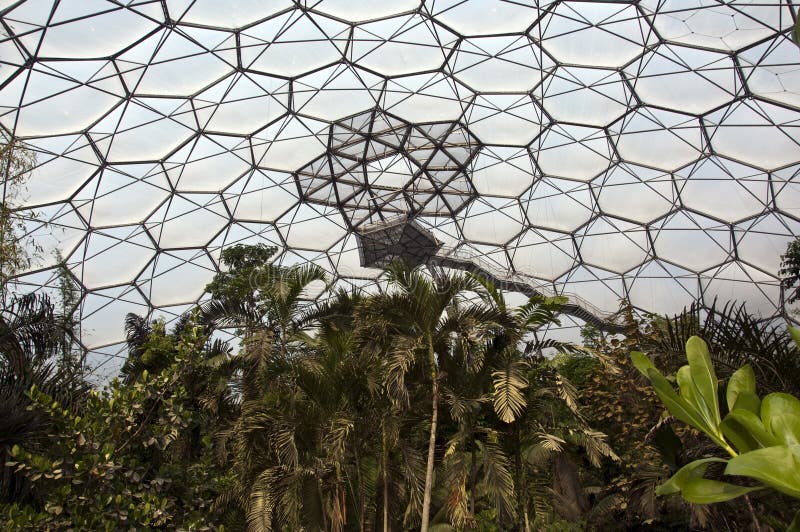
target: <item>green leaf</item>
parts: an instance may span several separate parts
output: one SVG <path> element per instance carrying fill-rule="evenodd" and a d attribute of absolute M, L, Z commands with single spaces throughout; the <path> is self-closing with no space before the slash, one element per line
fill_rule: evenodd
<path fill-rule="evenodd" d="M 800 329 L 792 327 L 788 327 L 789 332 L 795 344 L 800 348 Z M 795 33 L 797 36 L 798 27 L 796 24 L 795 29 Z M 798 18 L 798 22 L 800 22 L 800 18 Z"/>
<path fill-rule="evenodd" d="M 692 478 L 686 484 L 681 492 L 681 494 L 686 501 L 697 504 L 706 504 L 722 502 L 736 498 L 756 490 L 763 489 L 761 486 L 751 487 L 740 486 L 720 481 L 701 478 Z"/>
<path fill-rule="evenodd" d="M 756 389 L 755 376 L 751 366 L 748 363 L 736 371 L 730 378 L 727 385 L 726 394 L 726 398 L 729 411 L 733 410 L 737 399 L 740 393 L 745 392 L 756 395 Z"/>
<path fill-rule="evenodd" d="M 740 409 L 747 410 L 757 415 L 760 413 L 761 402 L 757 395 L 754 393 L 743 391 L 737 395 L 733 410 Z"/>
<path fill-rule="evenodd" d="M 759 443 L 745 427 L 736 419 L 728 415 L 720 425 L 724 436 L 729 440 L 740 453 L 751 451 L 762 447 Z"/>
<path fill-rule="evenodd" d="M 769 447 L 777 445 L 780 443 L 772 434 L 767 431 L 759 417 L 749 410 L 739 409 L 735 409 L 726 416 L 726 420 L 731 419 L 743 426 L 753 439 L 757 442 L 760 447 Z"/>
<path fill-rule="evenodd" d="M 681 397 L 685 399 L 696 408 L 698 412 L 702 412 L 702 407 L 697 399 L 696 389 L 692 379 L 690 366 L 686 365 L 679 369 L 676 375 L 676 380 L 679 387 Z"/>
<path fill-rule="evenodd" d="M 633 351 L 630 355 L 631 360 L 635 368 L 644 376 L 649 378 L 648 371 L 650 369 L 656 369 L 655 367 L 648 357 L 641 352 L 637 351 Z"/>
<path fill-rule="evenodd" d="M 722 459 L 713 457 L 693 461 L 679 469 L 671 478 L 657 488 L 656 495 L 666 495 L 680 492 L 689 480 L 702 478 L 710 463 L 717 462 L 726 462 Z"/>
<path fill-rule="evenodd" d="M 782 443 L 786 445 L 796 444 L 800 443 L 800 400 L 789 394 L 785 393 L 773 393 L 766 396 L 763 401 L 761 407 L 761 418 L 766 429 L 775 436 Z"/>
<path fill-rule="evenodd" d="M 718 399 L 718 392 L 719 382 L 714 371 L 706 343 L 697 336 L 691 336 L 687 342 L 686 347 L 686 353 L 691 372 L 692 380 L 697 390 L 698 404 L 704 404 L 706 408 L 700 408 L 700 412 L 707 411 L 709 425 L 716 428 L 721 422 Z"/>
<path fill-rule="evenodd" d="M 745 476 L 755 479 L 781 492 L 796 498 L 800 498 L 800 445 L 781 445 L 756 450 L 741 454 L 729 460 L 724 474 Z"/>
<path fill-rule="evenodd" d="M 654 368 L 648 369 L 648 375 L 658 396 L 665 405 L 671 414 L 680 420 L 704 432 L 717 441 L 713 431 L 706 423 L 701 413 L 698 412 L 695 407 L 677 394 L 668 380 Z"/>

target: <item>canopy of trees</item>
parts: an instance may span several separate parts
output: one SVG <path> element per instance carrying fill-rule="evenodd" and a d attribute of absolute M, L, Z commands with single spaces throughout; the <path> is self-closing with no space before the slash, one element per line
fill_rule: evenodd
<path fill-rule="evenodd" d="M 656 497 L 656 488 L 686 464 L 719 451 L 699 433 L 665 416 L 663 406 L 628 360 L 630 350 L 644 350 L 663 368 L 674 371 L 682 358 L 685 339 L 696 334 L 706 337 L 721 380 L 748 361 L 763 391 L 796 391 L 800 376 L 797 349 L 783 329 L 769 328 L 736 306 L 704 314 L 694 308 L 676 318 L 639 321 L 628 311 L 627 334 L 609 339 L 587 328 L 583 347 L 540 338 L 539 328 L 557 322 L 558 300 L 535 298 L 515 308 L 489 283 L 475 276 L 392 266 L 386 293 L 337 292 L 321 304 L 307 305 L 302 294 L 312 282 L 326 281 L 324 272 L 312 265 L 281 267 L 270 262 L 275 250 L 261 246 L 234 246 L 221 254 L 226 267 L 206 288 L 212 299 L 170 326 L 130 314 L 126 322 L 129 352 L 120 377 L 101 390 L 91 389 L 70 347 L 72 326 L 45 296 L 14 298 L 0 313 L 0 451 L 3 455 L 0 513 L 11 529 L 49 530 L 186 529 L 213 530 L 421 530 L 746 529 L 756 526 L 786 527 L 796 508 L 787 496 L 750 492 L 746 505 L 733 501 L 712 506 L 689 503 L 677 497 Z M 242 342 L 238 350 L 214 338 L 219 329 L 236 329 Z M 723 475 L 712 469 L 705 476 Z"/>

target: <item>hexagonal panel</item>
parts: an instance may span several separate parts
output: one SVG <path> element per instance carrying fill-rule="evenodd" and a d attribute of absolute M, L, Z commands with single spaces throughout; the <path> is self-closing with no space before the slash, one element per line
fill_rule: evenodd
<path fill-rule="evenodd" d="M 576 236 L 580 254 L 584 262 L 591 265 L 612 271 L 622 273 L 644 262 L 649 254 L 649 243 L 646 230 L 641 226 L 621 220 L 608 217 L 599 217 L 582 230 Z"/>
<path fill-rule="evenodd" d="M 557 121 L 600 127 L 610 124 L 626 112 L 630 104 L 631 96 L 619 72 L 612 70 L 566 67 L 558 67 L 536 91 L 537 98 L 541 101 L 546 112 Z"/>
<path fill-rule="evenodd" d="M 679 191 L 682 205 L 728 222 L 733 222 L 762 212 L 767 206 L 770 194 L 768 176 L 762 171 L 721 157 L 711 156 L 686 167 L 675 173 L 676 186 Z"/>
<path fill-rule="evenodd" d="M 728 55 L 689 48 L 662 44 L 626 68 L 626 75 L 630 79 L 636 94 L 644 103 L 694 114 L 702 114 L 730 102 L 738 95 L 740 88 L 734 63 Z"/>
<path fill-rule="evenodd" d="M 177 248 L 206 245 L 228 223 L 229 217 L 221 197 L 217 194 L 183 194 L 174 196 L 145 221 L 145 226 L 152 237 L 160 248 Z"/>
<path fill-rule="evenodd" d="M 668 171 L 675 170 L 697 159 L 703 150 L 703 137 L 699 121 L 687 115 L 645 107 L 633 111 L 609 128 L 619 154 L 624 160 Z"/>
<path fill-rule="evenodd" d="M 588 3 L 567 1 L 558 4 L 530 34 L 535 38 L 541 39 L 543 48 L 559 61 L 569 64 L 615 68 L 623 66 L 644 52 L 646 46 L 653 37 L 646 23 L 639 17 L 635 6 L 616 2 L 594 2 Z"/>
<path fill-rule="evenodd" d="M 412 14 L 358 25 L 353 32 L 352 43 L 349 49 L 349 60 L 381 75 L 392 76 L 405 75 L 437 69 L 444 63 L 456 39 L 454 35 L 431 20 L 416 14 Z"/>
<path fill-rule="evenodd" d="M 594 200 L 590 188 L 587 184 L 552 178 L 543 178 L 535 183 L 533 187 L 523 197 L 523 204 L 529 221 L 533 226 L 538 227 L 563 231 L 572 231 L 588 222 L 594 214 Z"/>
<path fill-rule="evenodd" d="M 646 223 L 662 216 L 674 208 L 677 199 L 677 195 L 670 174 L 664 172 L 630 164 L 620 163 L 593 181 L 596 191 L 598 205 L 603 213 L 642 223 Z"/>
<path fill-rule="evenodd" d="M 155 245 L 140 225 L 116 227 L 90 233 L 82 244 L 69 259 L 68 264 L 74 264 L 72 271 L 81 284 L 89 290 L 127 283 L 138 275 L 155 254 Z"/>
<path fill-rule="evenodd" d="M 496 196 L 518 196 L 532 185 L 537 173 L 530 155 L 526 149 L 498 146 L 483 146 L 473 161 L 471 172 L 473 184 L 479 193 Z"/>
<path fill-rule="evenodd" d="M 552 70 L 555 64 L 538 46 L 525 36 L 512 36 L 508 37 L 489 37 L 465 39 L 460 43 L 449 62 L 450 70 L 455 78 L 474 90 L 484 92 L 527 92 L 539 84 L 548 71 Z"/>
<path fill-rule="evenodd" d="M 732 104 L 728 107 L 707 116 L 705 121 L 712 148 L 715 153 L 764 169 L 773 169 L 800 161 L 800 111 L 792 110 L 755 100 L 744 100 Z"/>
<path fill-rule="evenodd" d="M 728 226 L 703 216 L 684 211 L 678 211 L 653 224 L 651 231 L 653 239 L 656 256 L 661 259 L 693 271 L 701 271 L 722 263 L 728 259 L 732 251 L 731 232 Z"/>
<path fill-rule="evenodd" d="M 493 198 L 488 196 L 472 202 L 459 216 L 464 236 L 471 241 L 492 244 L 505 244 L 521 231 L 525 222 L 525 215 L 518 201 L 512 201 L 502 198 Z"/>
<path fill-rule="evenodd" d="M 611 146 L 604 131 L 600 129 L 590 128 L 579 126 L 558 124 L 551 127 L 540 136 L 531 146 L 531 150 L 537 154 L 536 161 L 544 173 L 549 175 L 584 181 L 588 181 L 608 168 L 614 156 Z"/>
<path fill-rule="evenodd" d="M 240 37 L 241 60 L 244 68 L 257 72 L 286 78 L 301 75 L 334 63 L 340 59 L 345 47 L 348 29 L 346 25 L 323 16 L 312 15 L 299 10 L 294 10 L 249 27 L 243 30 Z"/>
<path fill-rule="evenodd" d="M 512 256 L 513 266 L 515 270 L 547 280 L 554 280 L 567 272 L 573 267 L 578 259 L 574 244 L 571 235 L 542 230 L 529 229 L 513 244 L 514 251 Z"/>
<path fill-rule="evenodd" d="M 517 146 L 527 145 L 541 130 L 546 123 L 546 119 L 538 105 L 533 102 L 528 95 L 485 95 L 476 97 L 472 104 L 465 114 L 465 118 L 470 131 L 486 144 L 501 144 Z"/>
<path fill-rule="evenodd" d="M 440 21 L 462 35 L 486 35 L 524 31 L 538 18 L 541 8 L 552 2 L 549 0 L 537 0 L 526 4 L 507 2 L 500 0 L 442 0 L 436 2 L 432 7 L 433 15 Z"/>
<path fill-rule="evenodd" d="M 653 22 L 654 27 L 664 39 L 705 48 L 716 48 L 723 51 L 737 50 L 791 26 L 792 20 L 788 5 L 756 2 L 737 2 L 731 6 L 703 0 L 645 0 L 640 3 L 644 11 Z"/>

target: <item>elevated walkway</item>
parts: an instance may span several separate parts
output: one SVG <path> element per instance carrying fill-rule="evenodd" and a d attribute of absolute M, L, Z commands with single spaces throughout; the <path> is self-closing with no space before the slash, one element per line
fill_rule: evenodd
<path fill-rule="evenodd" d="M 512 271 L 500 268 L 483 259 L 479 255 L 467 253 L 462 250 L 441 246 L 437 252 L 428 259 L 428 263 L 453 269 L 472 272 L 489 280 L 497 287 L 504 290 L 519 292 L 529 297 L 538 295 L 546 297 L 566 297 L 568 301 L 560 306 L 560 312 L 580 319 L 608 333 L 614 334 L 621 333 L 625 330 L 625 326 L 619 322 L 621 317 L 618 312 L 605 312 L 593 305 L 585 299 L 573 293 L 564 292 L 556 294 L 552 287 L 543 283 L 531 275 L 518 271 Z"/>
<path fill-rule="evenodd" d="M 405 216 L 398 216 L 379 222 L 362 226 L 357 229 L 361 266 L 385 268 L 392 260 L 403 260 L 413 265 L 428 264 L 475 273 L 489 280 L 498 288 L 509 291 L 519 292 L 529 297 L 538 295 L 546 297 L 566 296 L 567 302 L 561 306 L 560 312 L 582 320 L 608 333 L 621 333 L 626 328 L 620 322 L 619 312 L 605 312 L 578 295 L 571 293 L 555 293 L 552 287 L 528 273 L 500 268 L 479 256 L 460 249 L 444 246 L 429 231 Z"/>

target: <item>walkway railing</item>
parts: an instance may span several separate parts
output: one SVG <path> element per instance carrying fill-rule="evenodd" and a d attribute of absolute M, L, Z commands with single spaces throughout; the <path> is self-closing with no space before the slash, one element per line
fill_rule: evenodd
<path fill-rule="evenodd" d="M 513 271 L 498 266 L 484 259 L 480 256 L 457 248 L 442 246 L 429 262 L 450 268 L 466 270 L 483 276 L 500 288 L 520 292 L 530 297 L 536 295 L 547 297 L 565 297 L 569 300 L 561 308 L 561 312 L 581 319 L 601 329 L 611 333 L 623 332 L 625 326 L 618 322 L 620 318 L 619 311 L 615 312 L 603 311 L 577 294 L 566 292 L 556 293 L 552 286 L 541 281 L 530 274 L 519 270 Z"/>

